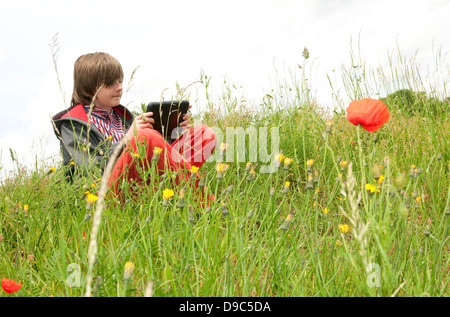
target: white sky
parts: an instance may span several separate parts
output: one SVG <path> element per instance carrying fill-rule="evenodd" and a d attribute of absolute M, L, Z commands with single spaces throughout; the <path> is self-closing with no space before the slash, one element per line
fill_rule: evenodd
<path fill-rule="evenodd" d="M 73 64 L 77 57 L 88 52 L 105 51 L 119 59 L 125 71 L 125 89 L 132 70 L 139 66 L 130 93 L 122 98 L 122 104 L 130 104 L 131 110 L 142 102 L 158 101 L 163 89 L 170 88 L 166 95 L 174 94 L 177 80 L 182 87 L 198 80 L 202 69 L 220 84 L 224 78 L 243 86 L 242 93 L 256 104 L 272 87 L 276 67 L 279 76 L 284 76 L 283 72 L 303 63 L 302 50 L 307 47 L 316 66 L 312 74 L 319 103 L 330 107 L 331 91 L 326 76 L 333 69 L 337 69 L 350 61 L 350 38 L 355 43 L 360 36 L 360 52 L 367 63 L 374 66 L 387 63 L 387 52 L 395 50 L 398 45 L 405 56 L 412 56 L 417 52 L 419 62 L 432 65 L 434 61 L 433 45 L 441 47 L 444 54 L 450 50 L 448 18 L 450 11 L 450 0 L 373 0 L 344 0 L 204 1 L 197 0 L 147 1 L 84 0 L 70 1 L 15 1 L 0 1 L 0 88 L 1 106 L 0 143 L 1 175 L 13 167 L 8 148 L 14 149 L 22 163 L 33 166 L 35 160 L 58 158 L 59 143 L 54 135 L 49 117 L 69 105 L 72 88 Z M 59 41 L 58 68 L 65 100 L 59 88 L 50 52 L 50 44 L 57 31 Z M 220 86 L 216 86 L 212 92 L 220 94 Z M 450 71 L 447 64 L 447 77 Z"/>

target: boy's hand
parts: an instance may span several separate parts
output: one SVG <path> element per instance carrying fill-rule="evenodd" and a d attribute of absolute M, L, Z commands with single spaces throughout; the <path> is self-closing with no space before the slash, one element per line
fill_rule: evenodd
<path fill-rule="evenodd" d="M 188 111 L 186 115 L 183 116 L 183 120 L 180 124 L 180 127 L 183 127 L 183 129 L 190 129 L 192 127 L 191 122 L 191 113 Z M 192 104 L 191 106 L 190 104 L 188 109 L 190 109 L 192 108 Z"/>
<path fill-rule="evenodd" d="M 152 124 L 156 121 L 152 118 L 153 112 L 149 112 L 147 113 L 143 113 L 143 114 L 136 117 L 133 123 L 134 124 L 136 125 L 136 129 L 138 130 L 147 128 L 152 129 L 154 129 L 153 128 Z"/>

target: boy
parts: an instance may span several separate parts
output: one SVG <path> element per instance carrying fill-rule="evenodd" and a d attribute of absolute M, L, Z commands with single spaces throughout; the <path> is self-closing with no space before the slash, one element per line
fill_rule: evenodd
<path fill-rule="evenodd" d="M 189 114 L 183 117 L 182 127 L 189 130 L 171 145 L 166 142 L 160 133 L 152 128 L 154 122 L 151 111 L 135 117 L 128 109 L 120 104 L 122 93 L 123 70 L 117 59 L 106 53 L 97 52 L 80 56 L 76 61 L 74 67 L 74 86 L 70 108 L 60 112 L 53 117 L 54 130 L 61 143 L 64 166 L 69 164 L 69 173 L 72 177 L 76 167 L 83 171 L 92 170 L 95 165 L 103 170 L 115 149 L 120 146 L 119 141 L 124 137 L 126 147 L 119 150 L 121 154 L 116 161 L 108 182 L 109 186 L 117 196 L 121 193 L 120 184 L 124 181 L 134 180 L 141 182 L 136 164 L 139 164 L 141 169 L 151 165 L 154 151 L 157 147 L 162 149 L 157 162 L 158 170 L 161 175 L 167 169 L 178 172 L 176 182 L 182 177 L 188 179 L 184 172 L 194 166 L 200 168 L 215 148 L 216 140 L 214 133 L 211 128 L 201 125 L 191 128 Z M 146 155 L 140 159 L 136 159 L 135 155 L 138 151 L 138 144 L 146 144 Z"/>

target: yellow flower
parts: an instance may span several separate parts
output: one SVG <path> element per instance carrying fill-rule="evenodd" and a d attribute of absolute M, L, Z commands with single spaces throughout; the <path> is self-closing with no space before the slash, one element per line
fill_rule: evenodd
<path fill-rule="evenodd" d="M 284 164 L 286 165 L 290 165 L 293 161 L 293 159 L 288 157 L 285 157 L 284 160 Z"/>
<path fill-rule="evenodd" d="M 331 120 L 330 120 L 326 122 L 326 126 L 329 127 L 333 125 L 335 123 Z"/>
<path fill-rule="evenodd" d="M 25 212 L 27 212 L 29 208 L 29 205 L 27 204 L 25 204 L 23 208 Z"/>
<path fill-rule="evenodd" d="M 72 166 L 76 165 L 75 162 L 71 161 L 70 164 Z"/>
<path fill-rule="evenodd" d="M 330 211 L 328 208 L 324 208 L 324 209 L 321 210 L 326 214 Z"/>
<path fill-rule="evenodd" d="M 285 220 L 286 221 L 290 221 L 292 217 L 291 213 L 290 215 L 289 213 Z"/>
<path fill-rule="evenodd" d="M 421 199 L 420 195 L 419 197 L 418 195 L 415 200 L 415 201 L 417 204 L 420 203 Z"/>
<path fill-rule="evenodd" d="M 191 166 L 191 170 L 190 168 L 191 173 L 197 173 L 199 169 L 197 166 Z"/>
<path fill-rule="evenodd" d="M 128 282 L 131 278 L 132 277 L 135 266 L 133 262 L 126 262 L 124 269 L 124 280 Z"/>
<path fill-rule="evenodd" d="M 317 207 L 317 201 L 314 201 L 313 203 L 313 207 Z"/>
<path fill-rule="evenodd" d="M 93 204 L 94 202 L 98 200 L 98 197 L 95 195 L 88 193 L 86 199 L 86 200 L 89 204 Z"/>
<path fill-rule="evenodd" d="M 163 194 L 163 198 L 164 200 L 168 200 L 171 199 L 174 194 L 174 191 L 170 189 L 166 188 L 165 190 L 164 188 Z"/>
<path fill-rule="evenodd" d="M 311 167 L 314 163 L 314 159 L 309 159 L 311 160 L 308 160 L 306 164 L 307 164 L 308 167 Z"/>
<path fill-rule="evenodd" d="M 340 246 L 343 244 L 338 240 L 336 240 L 336 246 Z"/>
<path fill-rule="evenodd" d="M 285 184 L 285 188 L 288 188 L 290 186 L 290 182 L 288 181 L 286 181 Z"/>
<path fill-rule="evenodd" d="M 55 172 L 56 170 L 56 168 L 52 166 L 49 171 L 49 173 Z"/>
<path fill-rule="evenodd" d="M 284 160 L 285 156 L 282 152 L 275 155 L 275 160 L 280 163 L 280 162 Z"/>
<path fill-rule="evenodd" d="M 223 173 L 222 174 L 228 169 L 229 165 L 227 164 L 221 163 L 217 163 L 216 167 L 216 171 L 219 173 Z"/>
<path fill-rule="evenodd" d="M 380 192 L 379 187 L 372 184 L 366 184 L 365 189 L 366 187 L 366 190 L 373 194 L 376 190 L 379 193 Z"/>
<path fill-rule="evenodd" d="M 350 231 L 351 229 L 351 227 L 349 225 L 345 224 L 340 224 L 339 227 L 339 231 L 345 234 L 346 233 Z"/>
<path fill-rule="evenodd" d="M 384 176 L 381 174 L 380 173 L 379 179 L 376 181 L 374 180 L 376 183 L 381 184 L 384 179 Z"/>
<path fill-rule="evenodd" d="M 133 155 L 134 157 L 139 158 L 139 154 L 138 153 L 134 153 Z"/>
<path fill-rule="evenodd" d="M 153 154 L 156 155 L 160 155 L 162 153 L 163 149 L 158 147 L 155 147 L 153 151 Z"/>
<path fill-rule="evenodd" d="M 342 170 L 343 169 L 348 165 L 348 162 L 343 160 L 342 159 L 339 163 Z"/>

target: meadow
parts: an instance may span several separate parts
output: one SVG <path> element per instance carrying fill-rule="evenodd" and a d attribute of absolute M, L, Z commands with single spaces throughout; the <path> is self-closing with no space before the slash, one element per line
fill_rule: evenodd
<path fill-rule="evenodd" d="M 438 89 L 448 75 L 444 66 L 442 79 L 437 73 L 431 86 L 426 86 L 412 60 L 391 58 L 391 68 L 370 70 L 352 53 L 350 65 L 341 69 L 345 92 L 332 91 L 340 107 L 330 111 L 316 104 L 308 79 L 311 62 L 305 49 L 302 65 L 298 65 L 296 72 L 275 81 L 274 89 L 263 96 L 261 108 L 253 108 L 234 92 L 233 84 L 226 84 L 221 94 L 210 90 L 209 77 L 202 73 L 200 80 L 206 92 L 206 107 L 195 119 L 223 131 L 230 126 L 267 132 L 267 141 L 273 137 L 271 128 L 277 128 L 279 139 L 278 152 L 268 150 L 276 168 L 272 173 L 262 173 L 260 169 L 268 163 L 237 161 L 234 140 L 219 140 L 213 160 L 207 161 L 198 173 L 203 186 L 217 199 L 207 207 L 199 201 L 199 191 L 184 183 L 175 186 L 170 172 L 160 176 L 151 168 L 141 172 L 151 185 L 126 184 L 124 190 L 130 193 L 123 205 L 104 193 L 100 173 L 93 172 L 70 183 L 65 180 L 65 167 L 43 164 L 33 169 L 25 168 L 16 160 L 17 171 L 1 182 L 0 193 L 0 278 L 7 278 L 23 284 L 19 291 L 9 294 L 0 289 L 0 296 L 58 297 L 63 296 L 197 297 L 236 296 L 252 297 L 449 296 L 450 162 L 450 110 L 445 90 Z M 356 100 L 377 94 L 389 108 L 390 120 L 373 134 L 347 121 L 342 94 Z M 252 151 L 246 142 L 245 152 L 247 160 Z M 234 161 L 225 160 L 227 153 L 232 153 Z M 335 79 L 330 75 L 330 86 L 335 87 Z M 132 196 L 132 189 L 141 194 Z"/>

